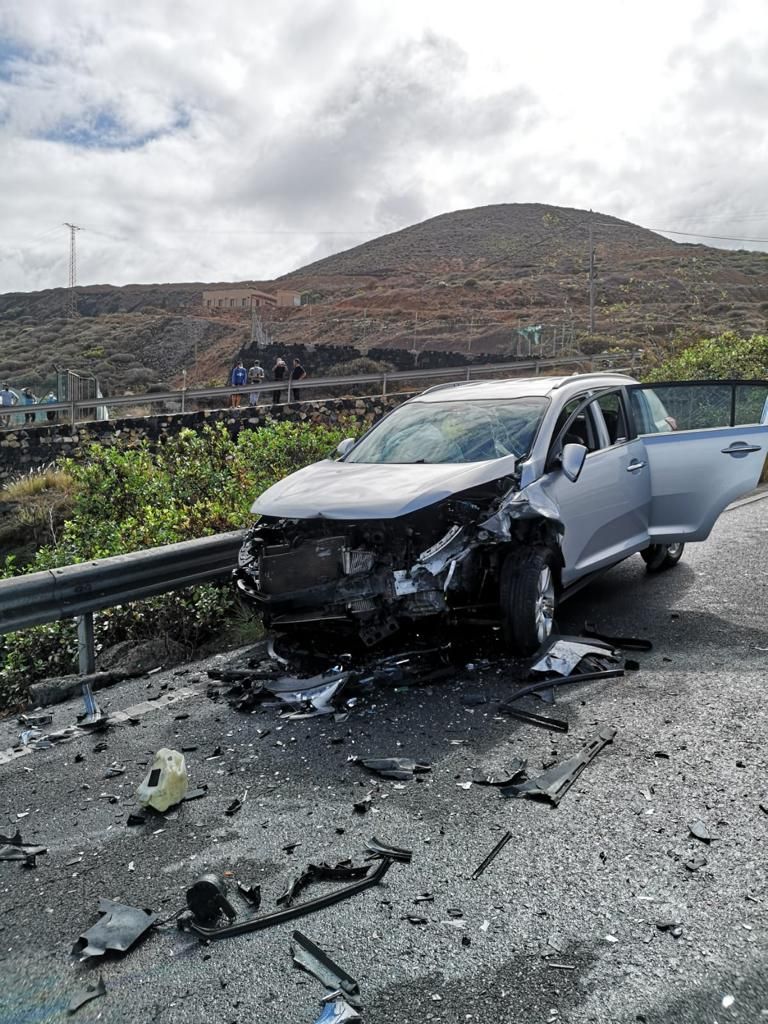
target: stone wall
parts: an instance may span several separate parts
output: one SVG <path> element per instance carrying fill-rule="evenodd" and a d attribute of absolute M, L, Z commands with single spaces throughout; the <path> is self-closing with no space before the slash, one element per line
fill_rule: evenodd
<path fill-rule="evenodd" d="M 154 443 L 177 434 L 184 428 L 200 429 L 204 424 L 224 423 L 233 437 L 243 428 L 256 429 L 271 420 L 333 424 L 345 416 L 363 417 L 372 422 L 402 402 L 405 395 L 372 398 L 343 398 L 314 402 L 293 403 L 272 409 L 267 405 L 252 407 L 244 405 L 238 409 L 217 409 L 108 421 L 79 422 L 74 430 L 67 424 L 38 425 L 0 432 L 0 487 L 18 475 L 75 454 L 84 445 L 95 440 L 106 445 L 118 442 L 132 446 L 144 440 Z"/>

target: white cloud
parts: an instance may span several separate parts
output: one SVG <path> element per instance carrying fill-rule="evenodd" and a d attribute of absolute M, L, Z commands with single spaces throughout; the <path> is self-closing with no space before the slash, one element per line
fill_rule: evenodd
<path fill-rule="evenodd" d="M 274 276 L 319 256 L 447 210 L 496 202 L 534 201 L 594 208 L 653 227 L 768 238 L 768 203 L 762 182 L 766 146 L 763 125 L 768 88 L 768 37 L 761 0 L 651 0 L 633 8 L 605 0 L 527 5 L 491 0 L 459 5 L 437 0 L 288 0 L 276 3 L 226 0 L 213 8 L 199 0 L 168 4 L 137 0 L 124 6 L 89 0 L 0 0 L 0 203 L 5 243 L 0 252 L 0 290 L 47 288 L 66 283 L 67 220 L 79 224 L 80 282 L 219 280 Z"/>

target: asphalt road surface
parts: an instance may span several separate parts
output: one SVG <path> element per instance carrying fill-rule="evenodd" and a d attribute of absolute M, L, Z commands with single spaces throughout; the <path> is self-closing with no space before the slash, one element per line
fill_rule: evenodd
<path fill-rule="evenodd" d="M 607 633 L 650 637 L 654 651 L 639 655 L 641 671 L 558 691 L 555 714 L 571 723 L 565 736 L 497 716 L 496 703 L 514 687 L 510 667 L 500 662 L 430 687 L 382 692 L 355 707 L 346 720 L 279 721 L 274 709 L 247 716 L 205 696 L 206 668 L 237 662 L 236 654 L 123 684 L 98 695 L 103 706 L 114 712 L 158 696 L 178 702 L 151 701 L 138 720 L 0 765 L 0 832 L 21 828 L 25 841 L 49 847 L 33 870 L 0 861 L 0 1022 L 29 1024 L 62 1019 L 75 989 L 103 974 L 108 993 L 77 1011 L 80 1021 L 313 1023 L 321 1013 L 322 984 L 292 965 L 288 941 L 297 926 L 358 980 L 368 1024 L 455 1022 L 710 1024 L 768 1022 L 768 777 L 766 770 L 768 635 L 768 500 L 758 500 L 725 513 L 708 543 L 689 547 L 679 567 L 654 578 L 635 557 L 574 598 L 560 613 L 561 632 L 577 633 L 586 617 Z M 382 884 L 317 914 L 252 935 L 206 944 L 167 923 L 126 954 L 83 965 L 70 952 L 75 939 L 96 921 L 99 897 L 113 898 L 172 919 L 190 883 L 206 870 L 261 884 L 267 911 L 292 876 L 310 861 L 362 860 L 364 841 L 372 836 L 413 850 L 412 864 L 394 864 Z M 526 757 L 533 775 L 543 763 L 569 756 L 607 725 L 617 728 L 616 740 L 594 759 L 556 809 L 529 800 L 504 800 L 491 787 L 465 786 L 478 766 L 504 766 L 515 756 Z M 209 793 L 166 820 L 128 828 L 134 795 L 155 749 L 197 747 L 186 755 L 192 785 L 208 784 Z M 384 782 L 347 760 L 353 755 L 411 757 L 434 765 L 421 781 Z M 469 876 L 507 829 L 514 837 L 479 880 Z M 713 836 L 709 845 L 691 837 L 687 826 L 700 818 Z M 55 726 L 73 723 L 77 701 L 56 708 Z M 0 723 L 0 749 L 12 746 L 19 726 Z M 351 807 L 371 790 L 373 805 L 366 815 Z M 471 691 L 489 702 L 468 709 L 460 700 Z M 240 813 L 225 817 L 225 807 L 248 791 Z M 103 777 L 112 761 L 126 765 L 124 776 Z M 661 921 L 681 924 L 680 937 L 656 927 Z M 699 854 L 707 864 L 692 872 L 683 863 Z"/>

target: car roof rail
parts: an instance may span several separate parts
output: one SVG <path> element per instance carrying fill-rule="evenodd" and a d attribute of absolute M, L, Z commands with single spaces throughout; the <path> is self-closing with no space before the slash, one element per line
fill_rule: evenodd
<path fill-rule="evenodd" d="M 421 395 L 433 393 L 437 391 L 459 387 L 468 385 L 469 384 L 483 383 L 480 381 L 471 380 L 469 381 L 463 380 L 465 381 L 458 381 L 445 383 L 432 386 L 419 393 Z"/>
<path fill-rule="evenodd" d="M 558 380 L 557 383 L 553 384 L 552 389 L 556 390 L 577 379 L 585 380 L 598 377 L 613 376 L 628 378 L 630 375 L 614 370 L 605 370 L 603 371 L 593 371 L 586 373 L 579 373 L 575 372 Z"/>

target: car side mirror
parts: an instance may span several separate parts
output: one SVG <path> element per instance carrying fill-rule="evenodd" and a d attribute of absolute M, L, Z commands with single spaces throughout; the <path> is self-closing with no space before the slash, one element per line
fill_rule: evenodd
<path fill-rule="evenodd" d="M 575 482 L 581 473 L 588 450 L 584 445 L 576 443 L 568 443 L 563 447 L 561 458 L 561 465 L 563 473 L 571 482 Z"/>
<path fill-rule="evenodd" d="M 346 438 L 339 443 L 336 449 L 337 455 L 341 458 L 345 456 L 356 443 L 356 438 Z"/>

